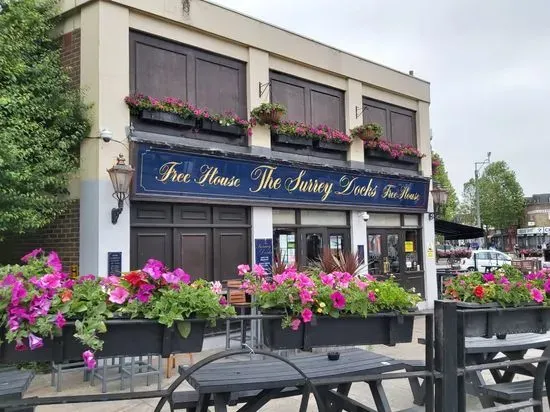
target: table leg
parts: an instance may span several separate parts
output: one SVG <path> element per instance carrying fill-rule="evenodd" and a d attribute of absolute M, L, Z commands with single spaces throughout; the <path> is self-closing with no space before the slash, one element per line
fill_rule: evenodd
<path fill-rule="evenodd" d="M 392 412 L 387 398 L 384 390 L 382 386 L 382 380 L 376 381 L 369 381 L 368 383 L 378 412 Z"/>
<path fill-rule="evenodd" d="M 309 403 L 310 391 L 308 386 L 304 386 L 302 394 L 302 398 L 301 400 L 299 412 L 307 412 L 308 405 Z"/>
<path fill-rule="evenodd" d="M 227 405 L 229 398 L 230 394 L 226 393 L 216 393 L 212 396 L 214 396 L 214 401 L 215 411 L 218 412 L 227 412 Z"/>
<path fill-rule="evenodd" d="M 496 406 L 490 396 L 479 393 L 479 389 L 482 385 L 486 385 L 484 379 L 480 371 L 476 371 L 467 374 L 467 379 L 472 390 L 468 392 L 473 392 L 471 394 L 479 398 L 480 402 L 484 408 L 490 408 Z M 485 361 L 483 355 L 474 354 L 476 355 L 468 355 L 466 364 L 471 365 L 481 364 Z"/>
<path fill-rule="evenodd" d="M 506 370 L 501 376 L 500 382 L 496 383 L 507 383 L 512 382 L 516 374 L 514 370 Z M 523 359 L 527 352 L 528 351 L 520 351 L 518 352 L 507 352 L 503 353 L 508 357 L 509 360 L 519 360 Z M 534 376 L 534 372 L 536 368 L 532 367 L 531 371 L 532 375 L 530 376 Z M 521 365 L 521 368 L 526 368 L 528 371 L 528 365 Z"/>
<path fill-rule="evenodd" d="M 210 394 L 200 394 L 199 397 L 196 408 L 196 412 L 208 412 L 208 403 L 210 396 Z"/>
<path fill-rule="evenodd" d="M 237 412 L 256 412 L 262 408 L 266 404 L 277 394 L 285 388 L 275 388 L 273 389 L 268 389 L 264 390 L 257 395 L 254 400 L 250 401 L 240 408 Z"/>
<path fill-rule="evenodd" d="M 337 389 L 337 393 L 339 393 L 345 396 L 348 396 L 351 388 L 352 383 L 344 383 L 346 384 L 342 384 L 338 385 Z M 334 412 L 342 412 L 342 409 L 340 408 L 336 408 L 332 410 L 329 411 Z"/>

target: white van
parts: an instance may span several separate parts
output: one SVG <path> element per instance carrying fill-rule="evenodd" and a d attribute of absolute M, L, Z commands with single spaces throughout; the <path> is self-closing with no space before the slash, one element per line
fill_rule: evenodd
<path fill-rule="evenodd" d="M 460 260 L 460 270 L 467 271 L 473 271 L 475 270 L 484 272 L 486 268 L 497 268 L 506 265 L 511 265 L 512 260 L 509 256 L 502 252 L 494 250 L 473 250 L 470 258 L 464 258 Z"/>

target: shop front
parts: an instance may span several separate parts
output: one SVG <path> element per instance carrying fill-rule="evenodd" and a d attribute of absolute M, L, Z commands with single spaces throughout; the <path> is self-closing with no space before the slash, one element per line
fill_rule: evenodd
<path fill-rule="evenodd" d="M 180 266 L 193 276 L 214 280 L 234 279 L 236 265 L 254 261 L 270 269 L 274 261 L 305 267 L 318 259 L 326 248 L 334 254 L 345 251 L 354 251 L 369 267 L 369 271 L 376 275 L 394 274 L 403 284 L 416 287 L 421 292 L 424 288 L 424 277 L 421 216 L 427 209 L 429 180 L 421 177 L 409 177 L 370 173 L 357 170 L 330 168 L 262 158 L 241 154 L 213 154 L 187 148 L 169 148 L 134 142 L 134 162 L 136 169 L 131 215 L 131 266 L 138 267 L 149 258 L 154 257 L 174 266 Z M 362 217 L 365 211 L 369 214 L 368 224 Z"/>

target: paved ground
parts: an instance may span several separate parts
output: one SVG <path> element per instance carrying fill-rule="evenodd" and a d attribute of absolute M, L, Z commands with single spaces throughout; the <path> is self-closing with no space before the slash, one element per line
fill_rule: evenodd
<path fill-rule="evenodd" d="M 100 382 L 93 387 L 87 382 L 83 382 L 83 371 L 64 372 L 63 385 L 63 392 L 57 393 L 50 385 L 50 375 L 40 375 L 35 378 L 26 396 L 55 396 L 100 393 Z M 116 412 L 128 411 L 137 412 L 152 411 L 156 405 L 157 400 L 139 400 L 89 404 L 59 405 L 40 407 L 36 410 L 40 412 L 69 412 L 89 412 L 93 411 Z M 393 410 L 397 411 L 413 407 L 411 390 L 406 380 L 393 380 L 384 382 L 385 390 Z M 377 345 L 367 347 L 366 349 L 379 353 L 402 359 L 424 359 L 424 347 L 416 343 L 411 343 L 389 347 Z M 266 412 L 287 411 L 297 411 L 299 407 L 300 397 L 274 401 L 268 404 L 261 410 Z M 206 338 L 203 352 L 193 355 L 194 362 L 217 351 L 222 350 L 224 346 L 224 338 Z M 361 402 L 374 407 L 367 385 L 362 383 L 352 385 L 351 396 Z M 424 336 L 424 324 L 422 319 L 418 319 L 415 328 L 413 342 L 417 342 L 418 337 Z M 136 390 L 156 389 L 155 381 L 149 387 L 145 386 L 145 377 L 138 377 L 136 381 Z M 468 411 L 482 410 L 476 398 L 468 398 Z M 120 381 L 109 383 L 108 388 L 110 393 L 119 391 Z M 178 355 L 177 364 L 189 364 L 190 358 L 186 355 Z M 162 382 L 163 387 L 168 386 L 176 377 L 168 379 L 164 378 Z M 309 411 L 316 411 L 315 402 L 311 399 Z M 230 411 L 235 411 L 239 408 L 230 408 Z M 165 360 L 162 367 L 166 366 Z M 178 374 L 175 370 L 173 375 Z"/>

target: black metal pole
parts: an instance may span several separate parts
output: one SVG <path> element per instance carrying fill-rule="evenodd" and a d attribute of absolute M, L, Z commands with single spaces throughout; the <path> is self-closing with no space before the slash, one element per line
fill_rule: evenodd
<path fill-rule="evenodd" d="M 458 370 L 457 357 L 457 315 L 456 302 L 436 300 L 434 312 L 435 320 L 435 371 L 442 373 L 442 378 L 436 380 L 435 391 L 435 410 L 445 412 L 458 412 L 458 404 L 457 389 L 458 379 L 457 374 Z"/>

